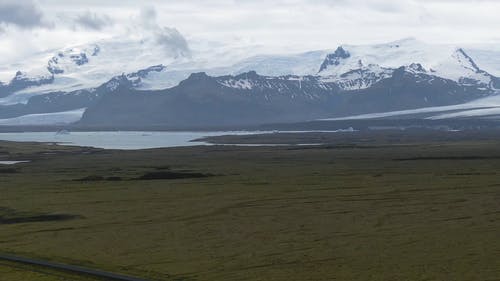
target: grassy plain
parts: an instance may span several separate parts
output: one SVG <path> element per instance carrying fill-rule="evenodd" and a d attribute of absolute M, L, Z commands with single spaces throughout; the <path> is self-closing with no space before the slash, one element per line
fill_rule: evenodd
<path fill-rule="evenodd" d="M 29 163 L 0 167 L 0 252 L 80 265 L 158 280 L 483 280 L 500 280 L 500 140 L 466 141 L 401 142 L 384 140 L 351 144 L 347 143 L 318 146 L 256 147 L 213 146 L 132 151 L 117 151 L 47 145 L 0 142 L 0 160 L 33 160 Z M 0 262 L 0 280 L 90 280 L 83 277 L 69 278 L 62 273 Z"/>

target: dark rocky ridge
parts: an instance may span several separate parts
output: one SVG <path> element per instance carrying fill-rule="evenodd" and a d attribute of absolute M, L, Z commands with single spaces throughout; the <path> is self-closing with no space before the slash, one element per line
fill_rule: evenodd
<path fill-rule="evenodd" d="M 104 94 L 99 101 L 88 108 L 79 124 L 87 126 L 95 125 L 120 126 L 125 124 L 133 126 L 148 125 L 161 125 L 177 127 L 226 126 L 295 122 L 357 114 L 361 114 L 426 107 L 458 104 L 484 97 L 493 93 L 473 86 L 463 86 L 454 81 L 440 78 L 424 73 L 412 73 L 404 67 L 395 70 L 390 78 L 384 79 L 365 89 L 349 91 L 342 90 L 333 82 L 322 82 L 320 77 L 312 76 L 299 77 L 293 76 L 271 77 L 261 76 L 254 72 L 233 76 L 211 77 L 203 73 L 193 74 L 178 86 L 170 89 L 159 91 L 140 91 L 125 85 L 119 89 Z"/>
<path fill-rule="evenodd" d="M 55 80 L 53 75 L 45 77 L 33 78 L 26 77 L 25 74 L 20 71 L 17 71 L 13 79 L 7 84 L 0 83 L 0 98 L 6 97 L 18 91 L 34 86 L 39 86 L 52 83 Z"/>
<path fill-rule="evenodd" d="M 350 57 L 350 53 L 349 52 L 345 50 L 340 46 L 336 50 L 333 54 L 328 54 L 327 56 L 320 67 L 319 72 L 321 72 L 326 69 L 329 67 L 327 66 L 335 65 L 339 65 L 341 59 L 345 59 Z"/>

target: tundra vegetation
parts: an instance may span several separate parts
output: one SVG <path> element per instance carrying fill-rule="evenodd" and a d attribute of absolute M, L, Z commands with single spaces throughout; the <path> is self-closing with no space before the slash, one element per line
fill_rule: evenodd
<path fill-rule="evenodd" d="M 154 280 L 496 280 L 500 275 L 500 142 L 493 138 L 482 140 L 417 139 L 400 141 L 397 137 L 380 139 L 376 137 L 359 141 L 324 137 L 326 144 L 316 146 L 239 147 L 233 146 L 206 146 L 128 151 L 106 150 L 45 144 L 0 142 L 0 160 L 28 160 L 32 162 L 0 167 L 0 252 L 104 270 Z M 93 280 L 89 277 L 0 261 L 0 279 L 13 281 L 30 280 Z"/>

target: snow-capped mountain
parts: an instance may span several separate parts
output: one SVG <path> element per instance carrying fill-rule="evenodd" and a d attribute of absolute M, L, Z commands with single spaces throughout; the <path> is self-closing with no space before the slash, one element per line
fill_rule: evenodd
<path fill-rule="evenodd" d="M 189 50 L 174 50 L 166 44 L 158 44 L 154 38 L 114 38 L 100 41 L 94 43 L 56 50 L 52 50 L 13 64 L 9 66 L 3 66 L 0 70 L 0 80 L 3 84 L 8 86 L 13 74 L 20 70 L 25 78 L 31 80 L 31 84 L 21 88 L 17 87 L 13 89 L 0 89 L 0 104 L 26 103 L 31 96 L 62 91 L 67 92 L 98 87 L 112 78 L 123 73 L 132 74 L 159 65 L 170 65 L 174 63 L 181 63 L 189 59 Z M 50 83 L 46 83 L 50 77 Z"/>
<path fill-rule="evenodd" d="M 349 46 L 351 45 L 340 46 L 335 52 L 328 55 L 319 70 L 319 75 L 324 76 L 329 76 L 333 78 L 341 78 L 348 73 L 360 73 L 359 78 L 367 77 L 365 83 L 358 83 L 360 87 L 369 87 L 375 82 L 379 81 L 387 77 L 387 69 L 395 69 L 402 66 L 412 68 L 417 65 L 421 66 L 417 69 L 413 69 L 413 71 L 424 73 L 428 73 L 437 77 L 448 79 L 464 84 L 474 84 L 486 88 L 495 88 L 492 84 L 494 77 L 486 72 L 480 69 L 470 56 L 466 53 L 464 49 L 451 46 L 434 46 L 423 43 L 413 39 L 404 39 L 393 43 L 367 46 Z"/>
<path fill-rule="evenodd" d="M 293 75 L 317 75 L 325 77 L 330 81 L 336 79 L 348 89 L 365 88 L 382 79 L 386 78 L 391 69 L 418 63 L 428 72 L 436 76 L 466 83 L 475 81 L 489 87 L 492 78 L 482 71 L 464 49 L 451 46 L 437 46 L 426 44 L 414 39 L 406 39 L 386 44 L 362 46 L 345 45 L 338 47 L 335 51 L 327 50 L 288 55 L 263 55 L 251 56 L 252 52 L 245 58 L 242 54 L 226 56 L 233 57 L 238 61 L 228 61 L 222 66 L 220 56 L 208 57 L 205 50 L 193 50 L 188 57 L 183 53 L 173 53 L 147 39 L 126 39 L 114 38 L 90 44 L 48 52 L 4 68 L 0 72 L 0 80 L 6 85 L 14 73 L 20 70 L 33 81 L 44 81 L 35 85 L 30 85 L 22 89 L 16 88 L 10 92 L 2 91 L 1 98 L 14 93 L 22 95 L 10 100 L 0 100 L 0 104 L 24 102 L 33 95 L 59 91 L 70 91 L 97 87 L 110 79 L 123 73 L 132 73 L 157 65 L 165 66 L 163 70 L 141 77 L 143 83 L 136 85 L 142 89 L 160 89 L 173 87 L 193 73 L 202 71 L 214 76 L 231 75 L 252 71 L 268 76 Z M 51 83 L 45 82 L 53 77 Z"/>
<path fill-rule="evenodd" d="M 8 97 L 10 95 L 17 92 L 31 87 L 34 88 L 44 85 L 51 84 L 54 80 L 54 76 L 52 75 L 33 77 L 29 77 L 27 74 L 20 71 L 17 71 L 13 79 L 5 84 L 0 81 L 0 98 Z"/>
<path fill-rule="evenodd" d="M 72 48 L 65 50 L 61 51 L 50 59 L 47 66 L 47 71 L 54 75 L 62 74 L 67 73 L 73 73 L 77 71 L 77 68 L 88 63 L 89 63 L 89 57 L 95 57 L 99 55 L 100 49 L 99 45 L 95 45 L 82 49 L 76 48 Z"/>
<path fill-rule="evenodd" d="M 106 117 L 108 121 L 132 123 L 139 121 L 175 125 L 202 125 L 204 121 L 225 124 L 224 118 L 233 118 L 236 123 L 301 121 L 305 118 L 326 118 L 346 115 L 372 113 L 387 110 L 402 110 L 430 106 L 446 106 L 468 102 L 500 93 L 500 79 L 483 69 L 465 49 L 453 46 L 433 46 L 411 38 L 385 44 L 359 46 L 343 45 L 335 49 L 287 55 L 255 55 L 256 50 L 245 52 L 240 48 L 225 50 L 227 57 L 220 57 L 220 50 L 213 50 L 213 56 L 205 49 L 201 49 L 160 45 L 150 39 L 107 40 L 45 53 L 14 65 L 28 71 L 16 73 L 14 77 L 0 85 L 0 118 L 15 118 L 25 115 L 73 111 L 86 108 L 82 123 L 96 125 Z M 159 105 L 188 119 L 172 121 L 173 116 L 154 109 Z M 218 118 L 198 114 L 201 120 L 185 115 L 194 111 L 215 114 Z M 156 112 L 157 117 L 145 118 L 143 112 Z M 228 114 L 224 117 L 213 111 L 210 106 Z M 238 119 L 237 112 L 247 112 L 248 116 Z M 147 93 L 153 93 L 157 103 L 152 103 Z M 237 109 L 225 109 L 224 106 L 233 106 Z M 168 102 L 178 106 L 174 110 Z M 113 118 L 112 112 L 122 117 Z M 201 110 L 201 104 L 209 107 Z M 489 69 L 495 69 L 490 62 Z M 0 73 L 5 74 L 5 66 Z M 180 108 L 187 113 L 179 113 Z M 258 115 L 250 118 L 250 113 Z M 125 104 L 133 101 L 134 105 Z"/>
<path fill-rule="evenodd" d="M 235 76 L 230 75 L 215 77 L 202 73 L 193 74 L 174 88 L 157 91 L 140 91 L 134 88 L 130 81 L 123 80 L 122 88 L 103 95 L 100 101 L 87 108 L 79 125 L 87 127 L 99 126 L 117 128 L 149 126 L 177 129 L 182 129 L 225 126 L 252 125 L 267 123 L 297 122 L 328 117 L 387 111 L 464 103 L 488 96 L 485 92 L 473 86 L 464 86 L 454 81 L 425 74 L 416 75 L 406 67 L 401 67 L 393 71 L 391 76 L 376 83 L 370 88 L 346 91 L 335 82 L 322 81 L 322 76 L 262 76 L 253 71 Z"/>

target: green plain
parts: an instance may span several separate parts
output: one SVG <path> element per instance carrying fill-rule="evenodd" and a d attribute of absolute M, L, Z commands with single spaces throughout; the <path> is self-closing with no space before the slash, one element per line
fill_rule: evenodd
<path fill-rule="evenodd" d="M 89 267 L 157 280 L 384 280 L 500 280 L 500 141 L 487 141 L 412 143 L 373 142 L 368 145 L 259 147 L 214 146 L 128 151 L 119 151 L 37 144 L 0 142 L 0 160 L 33 160 L 29 163 L 0 167 L 0 222 L 0 252 Z M 91 280 L 81 276 L 67 277 L 67 273 L 0 262 L 0 280 L 11 281 L 37 280 Z M 140 180 L 147 173 L 166 174 L 200 173 L 207 177 Z"/>

